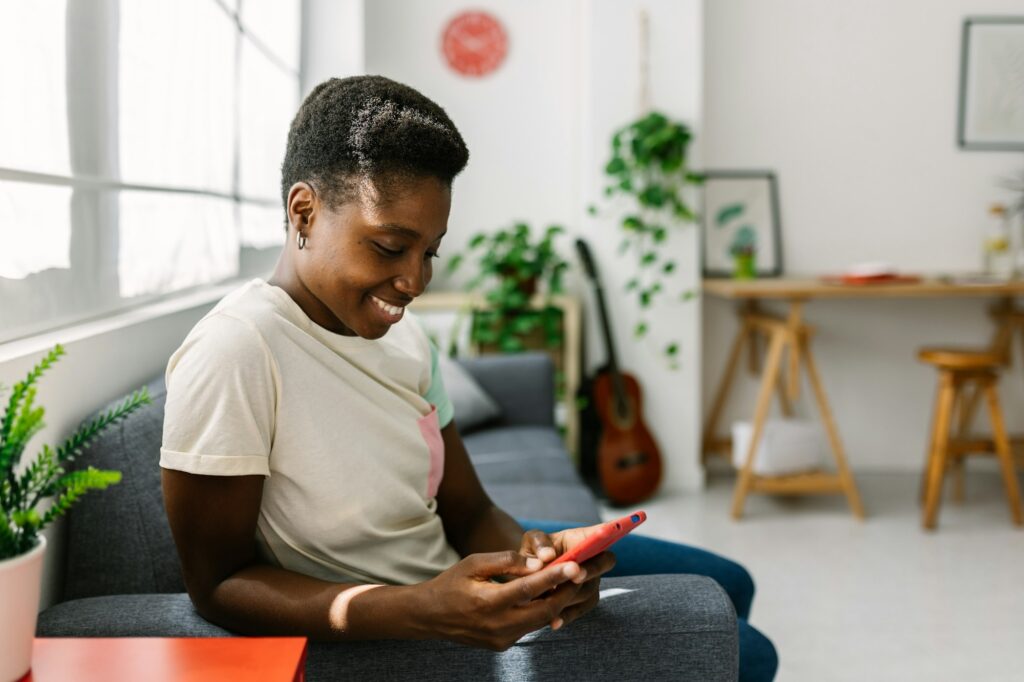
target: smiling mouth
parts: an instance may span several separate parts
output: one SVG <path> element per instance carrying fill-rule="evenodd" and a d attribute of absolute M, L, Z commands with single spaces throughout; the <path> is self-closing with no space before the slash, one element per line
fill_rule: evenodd
<path fill-rule="evenodd" d="M 396 322 L 403 316 L 405 308 L 404 306 L 397 306 L 390 304 L 375 296 L 370 295 L 370 297 L 373 302 L 392 322 Z"/>

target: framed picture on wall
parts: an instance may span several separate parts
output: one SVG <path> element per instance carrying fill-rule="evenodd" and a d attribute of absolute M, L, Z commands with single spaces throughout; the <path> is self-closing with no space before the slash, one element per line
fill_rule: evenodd
<path fill-rule="evenodd" d="M 777 179 L 773 172 L 753 170 L 712 170 L 704 172 L 702 214 L 702 271 L 704 277 L 774 277 L 782 274 L 781 226 Z"/>
<path fill-rule="evenodd" d="M 967 150 L 1024 151 L 1024 16 L 1018 17 L 970 17 L 964 20 L 962 32 L 958 125 L 958 144 Z"/>

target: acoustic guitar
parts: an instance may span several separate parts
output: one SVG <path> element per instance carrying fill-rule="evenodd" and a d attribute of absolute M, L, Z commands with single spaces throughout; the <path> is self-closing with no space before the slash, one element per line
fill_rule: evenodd
<path fill-rule="evenodd" d="M 631 505 L 650 497 L 656 490 L 662 477 L 662 459 L 655 441 L 642 417 L 642 391 L 637 380 L 619 368 L 601 284 L 589 247 L 582 239 L 576 239 L 577 253 L 594 288 L 600 316 L 601 327 L 608 356 L 607 364 L 599 370 L 593 381 L 593 399 L 601 425 L 601 433 L 597 448 L 597 470 L 601 486 L 609 501 L 616 505 Z"/>

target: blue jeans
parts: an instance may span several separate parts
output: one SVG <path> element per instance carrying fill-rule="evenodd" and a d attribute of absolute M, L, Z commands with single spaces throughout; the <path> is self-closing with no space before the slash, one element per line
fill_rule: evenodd
<path fill-rule="evenodd" d="M 733 603 L 738 617 L 740 682 L 769 682 L 773 680 L 778 666 L 777 653 L 771 641 L 747 622 L 755 589 L 751 576 L 741 565 L 710 552 L 682 544 L 631 534 L 618 541 L 612 549 L 618 560 L 615 567 L 607 576 L 619 576 L 687 573 L 707 576 L 717 581 L 724 589 Z M 537 529 L 550 533 L 569 528 L 574 525 L 557 522 L 530 520 L 519 520 L 520 525 L 528 529 Z"/>

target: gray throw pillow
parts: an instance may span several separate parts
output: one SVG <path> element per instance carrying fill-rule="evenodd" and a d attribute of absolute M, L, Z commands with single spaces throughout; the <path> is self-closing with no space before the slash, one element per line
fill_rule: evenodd
<path fill-rule="evenodd" d="M 501 409 L 491 396 L 487 394 L 470 373 L 457 362 L 441 354 L 438 359 L 440 372 L 448 395 L 453 405 L 455 421 L 461 432 L 467 432 L 501 416 Z"/>

